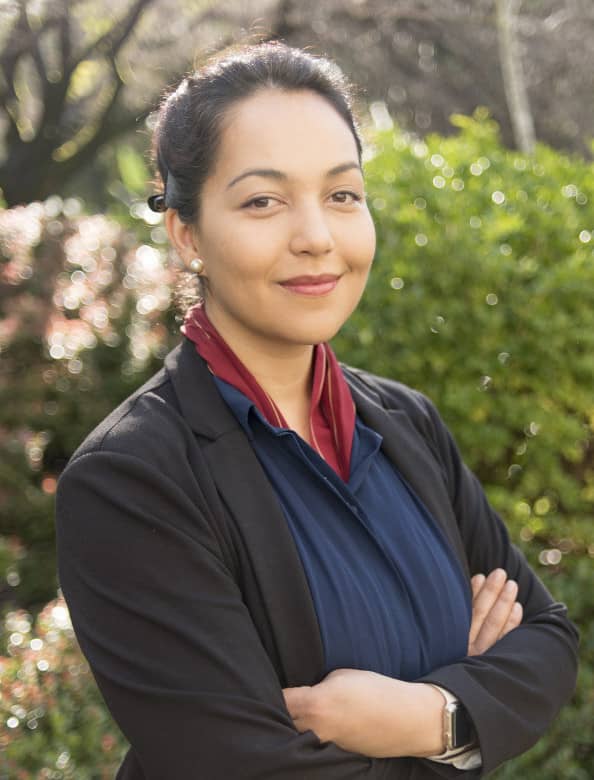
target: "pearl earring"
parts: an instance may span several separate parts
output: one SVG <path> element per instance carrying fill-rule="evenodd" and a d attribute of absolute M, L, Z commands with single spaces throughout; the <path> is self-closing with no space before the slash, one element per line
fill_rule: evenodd
<path fill-rule="evenodd" d="M 189 266 L 191 270 L 198 275 L 200 275 L 204 269 L 204 265 L 203 261 L 199 258 L 195 258 L 190 261 Z"/>

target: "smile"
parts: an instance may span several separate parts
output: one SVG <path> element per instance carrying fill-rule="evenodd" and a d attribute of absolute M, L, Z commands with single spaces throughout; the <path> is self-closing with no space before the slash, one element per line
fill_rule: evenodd
<path fill-rule="evenodd" d="M 297 294 L 309 296 L 319 296 L 328 294 L 336 287 L 339 281 L 339 276 L 331 280 L 318 282 L 301 282 L 297 281 L 293 282 L 290 281 L 281 283 L 280 285 L 291 292 Z"/>

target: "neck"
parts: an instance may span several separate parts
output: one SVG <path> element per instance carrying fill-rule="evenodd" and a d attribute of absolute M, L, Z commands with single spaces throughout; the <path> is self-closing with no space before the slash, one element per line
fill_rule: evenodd
<path fill-rule="evenodd" d="M 226 326 L 224 317 L 220 316 L 219 312 L 205 305 L 205 310 L 209 319 L 225 341 L 255 378 L 263 389 L 274 401 L 281 410 L 309 409 L 313 371 L 313 345 L 271 343 L 264 338 L 256 340 L 251 333 L 249 338 Z"/>

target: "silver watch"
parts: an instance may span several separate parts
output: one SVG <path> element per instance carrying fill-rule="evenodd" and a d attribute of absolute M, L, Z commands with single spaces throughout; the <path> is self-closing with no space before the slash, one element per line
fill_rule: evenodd
<path fill-rule="evenodd" d="M 447 758 L 463 752 L 471 747 L 476 741 L 476 737 L 471 719 L 466 709 L 456 696 L 437 685 L 432 685 L 443 695 L 445 702 L 443 713 L 443 733 L 445 748 L 443 753 L 434 758 L 438 759 Z"/>

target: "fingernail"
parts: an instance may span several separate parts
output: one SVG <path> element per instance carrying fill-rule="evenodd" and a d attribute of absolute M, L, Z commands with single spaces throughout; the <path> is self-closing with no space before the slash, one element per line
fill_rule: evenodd
<path fill-rule="evenodd" d="M 510 593 L 514 592 L 517 588 L 517 583 L 513 580 L 508 580 L 506 584 L 505 585 L 505 592 L 509 594 Z"/>
<path fill-rule="evenodd" d="M 489 577 L 492 581 L 498 583 L 505 581 L 507 575 L 504 569 L 499 568 L 492 571 Z"/>

